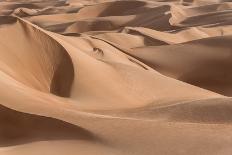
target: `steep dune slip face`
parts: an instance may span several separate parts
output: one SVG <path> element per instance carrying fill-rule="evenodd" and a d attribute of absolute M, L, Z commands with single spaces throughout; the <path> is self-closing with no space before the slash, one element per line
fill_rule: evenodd
<path fill-rule="evenodd" d="M 56 155 L 91 155 L 95 154 L 104 155 L 209 155 L 232 155 L 232 133 L 232 74 L 231 70 L 232 64 L 232 0 L 226 0 L 0 0 L 0 155 L 39 155 L 43 154 Z"/>
<path fill-rule="evenodd" d="M 2 16 L 1 18 L 2 22 L 0 32 L 2 37 L 0 42 L 1 56 L 1 69 L 4 73 L 9 75 L 16 80 L 30 87 L 44 92 L 51 93 L 68 98 L 70 91 L 74 75 L 74 73 L 71 59 L 64 48 L 51 38 L 47 35 L 42 32 L 38 29 L 29 25 L 23 21 L 19 19 L 12 17 L 8 17 Z"/>

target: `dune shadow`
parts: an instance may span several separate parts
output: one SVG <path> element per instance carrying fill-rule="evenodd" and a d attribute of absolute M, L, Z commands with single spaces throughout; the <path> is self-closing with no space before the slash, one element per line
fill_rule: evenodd
<path fill-rule="evenodd" d="M 49 85 L 49 93 L 51 93 L 61 97 L 69 97 L 74 78 L 74 68 L 73 64 L 72 59 L 64 47 L 54 39 L 50 36 L 38 29 L 28 24 L 23 21 L 19 20 L 21 28 L 23 29 L 23 31 L 22 35 L 26 35 L 24 36 L 33 43 L 33 48 L 38 47 L 39 47 L 38 50 L 30 51 L 31 50 L 25 51 L 31 54 L 32 53 L 37 56 L 30 59 L 34 59 L 34 63 L 38 63 L 39 64 L 41 69 L 44 73 L 50 75 L 46 77 L 46 79 Z M 25 45 L 24 43 L 25 48 L 29 46 L 27 41 L 25 39 Z M 28 70 L 30 70 L 30 72 L 35 72 L 29 68 L 28 66 Z M 46 72 L 44 71 L 49 70 Z M 48 63 L 43 63 L 46 62 Z"/>
<path fill-rule="evenodd" d="M 18 20 L 14 17 L 10 16 L 0 16 L 0 26 L 6 24 L 11 24 L 16 22 Z"/>
<path fill-rule="evenodd" d="M 64 52 L 62 57 L 64 58 L 62 59 L 61 59 L 59 64 L 54 72 L 50 86 L 50 92 L 56 95 L 63 97 L 69 97 L 70 95 L 72 85 L 74 78 L 74 69 L 71 58 L 70 59 L 69 55 Z"/>
<path fill-rule="evenodd" d="M 146 3 L 141 1 L 136 1 L 137 0 L 133 1 L 117 1 L 100 4 L 100 5 L 105 6 L 104 10 L 102 10 L 102 11 L 98 17 L 115 16 L 120 16 L 131 15 L 135 13 L 134 11 L 135 11 L 140 8 L 140 9 L 143 8 L 144 10 L 144 5 L 145 7 Z"/>
<path fill-rule="evenodd" d="M 0 105 L 0 147 L 16 145 L 22 144 L 39 141 L 54 140 L 92 140 L 97 139 L 92 133 L 85 129 L 80 127 L 57 119 L 41 116 L 30 114 L 19 112 Z"/>

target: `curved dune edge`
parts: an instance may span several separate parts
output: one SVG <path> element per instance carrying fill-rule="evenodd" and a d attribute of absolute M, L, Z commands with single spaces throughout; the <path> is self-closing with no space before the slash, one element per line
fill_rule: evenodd
<path fill-rule="evenodd" d="M 94 154 L 109 155 L 155 155 L 176 155 L 217 154 L 230 155 L 232 151 L 231 116 L 231 62 L 231 2 L 224 0 L 190 0 L 172 1 L 168 0 L 156 1 L 139 0 L 134 1 L 100 0 L 30 0 L 0 0 L 0 130 L 0 154 L 7 155 L 15 155 L 22 154 L 29 155 L 46 154 L 53 155 L 79 154 L 90 155 Z"/>
<path fill-rule="evenodd" d="M 9 35 L 6 40 L 5 38 L 2 39 L 5 46 L 1 46 L 2 63 L 10 68 L 13 72 L 6 71 L 3 67 L 3 71 L 11 76 L 18 81 L 28 86 L 43 92 L 48 92 L 64 97 L 69 97 L 74 75 L 74 73 L 72 61 L 66 50 L 57 42 L 51 37 L 39 29 L 25 22 L 19 18 L 13 17 L 1 17 L 10 19 L 5 22 L 9 21 L 10 23 L 14 18 L 14 23 L 11 23 L 10 28 L 6 29 L 2 28 L 1 34 L 16 33 L 13 35 Z M 17 51 L 15 54 L 14 43 L 19 41 L 20 45 L 17 49 Z M 4 50 L 10 51 L 6 54 Z M 17 66 L 14 65 L 17 64 Z"/>

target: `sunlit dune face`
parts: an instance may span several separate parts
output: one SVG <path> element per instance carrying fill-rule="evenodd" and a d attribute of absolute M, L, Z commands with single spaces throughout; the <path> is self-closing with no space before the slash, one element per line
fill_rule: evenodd
<path fill-rule="evenodd" d="M 228 0 L 0 0 L 0 155 L 122 155 L 232 155 L 232 132 L 231 128 L 232 120 L 232 73 L 231 69 L 232 65 L 232 2 Z"/>

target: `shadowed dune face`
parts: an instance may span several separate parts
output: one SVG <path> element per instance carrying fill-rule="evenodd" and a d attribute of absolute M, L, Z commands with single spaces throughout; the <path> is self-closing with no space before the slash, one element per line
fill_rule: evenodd
<path fill-rule="evenodd" d="M 143 48 L 139 48 L 130 53 L 135 56 L 143 62 L 147 64 L 165 75 L 169 76 L 188 83 L 197 86 L 228 96 L 231 96 L 231 80 L 232 74 L 230 70 L 232 65 L 231 58 L 231 51 L 232 49 L 230 44 L 231 40 L 231 36 L 227 36 L 223 37 L 218 37 L 200 40 L 190 42 L 183 44 L 164 46 Z M 166 57 L 172 57 L 172 60 L 166 60 Z M 184 58 L 184 60 L 180 59 Z"/>
<path fill-rule="evenodd" d="M 35 141 L 61 140 L 94 140 L 94 135 L 90 132 L 82 128 L 57 119 L 40 116 L 29 114 L 18 112 L 7 108 L 1 105 L 0 108 L 0 147 L 28 143 Z"/>
<path fill-rule="evenodd" d="M 4 24 L 10 24 L 15 23 L 17 19 L 11 16 L 0 16 L 0 26 Z"/>
<path fill-rule="evenodd" d="M 227 0 L 0 0 L 0 155 L 71 155 L 75 154 L 90 155 L 232 155 L 232 70 L 232 25 L 232 0 Z"/>
<path fill-rule="evenodd" d="M 115 2 L 110 2 L 99 4 L 98 4 L 91 6 L 85 7 L 78 12 L 78 16 L 81 18 L 82 17 L 98 17 L 115 16 L 120 16 L 131 15 L 133 14 L 133 10 L 137 10 L 138 8 L 145 7 L 143 6 L 147 4 L 146 3 L 141 1 L 113 1 Z"/>
<path fill-rule="evenodd" d="M 7 24 L 12 23 L 6 28 L 2 28 L 0 31 L 1 36 L 0 43 L 0 54 L 1 63 L 4 63 L 1 67 L 3 71 L 5 66 L 10 69 L 6 72 L 16 80 L 30 87 L 44 92 L 51 93 L 64 97 L 68 97 L 69 96 L 74 76 L 73 65 L 70 57 L 64 48 L 54 40 L 48 36 L 40 30 L 33 27 L 20 20 L 13 17 L 1 17 L 5 19 L 3 24 Z M 13 49 L 17 43 L 17 51 Z M 7 35 L 11 33 L 14 35 Z"/>

